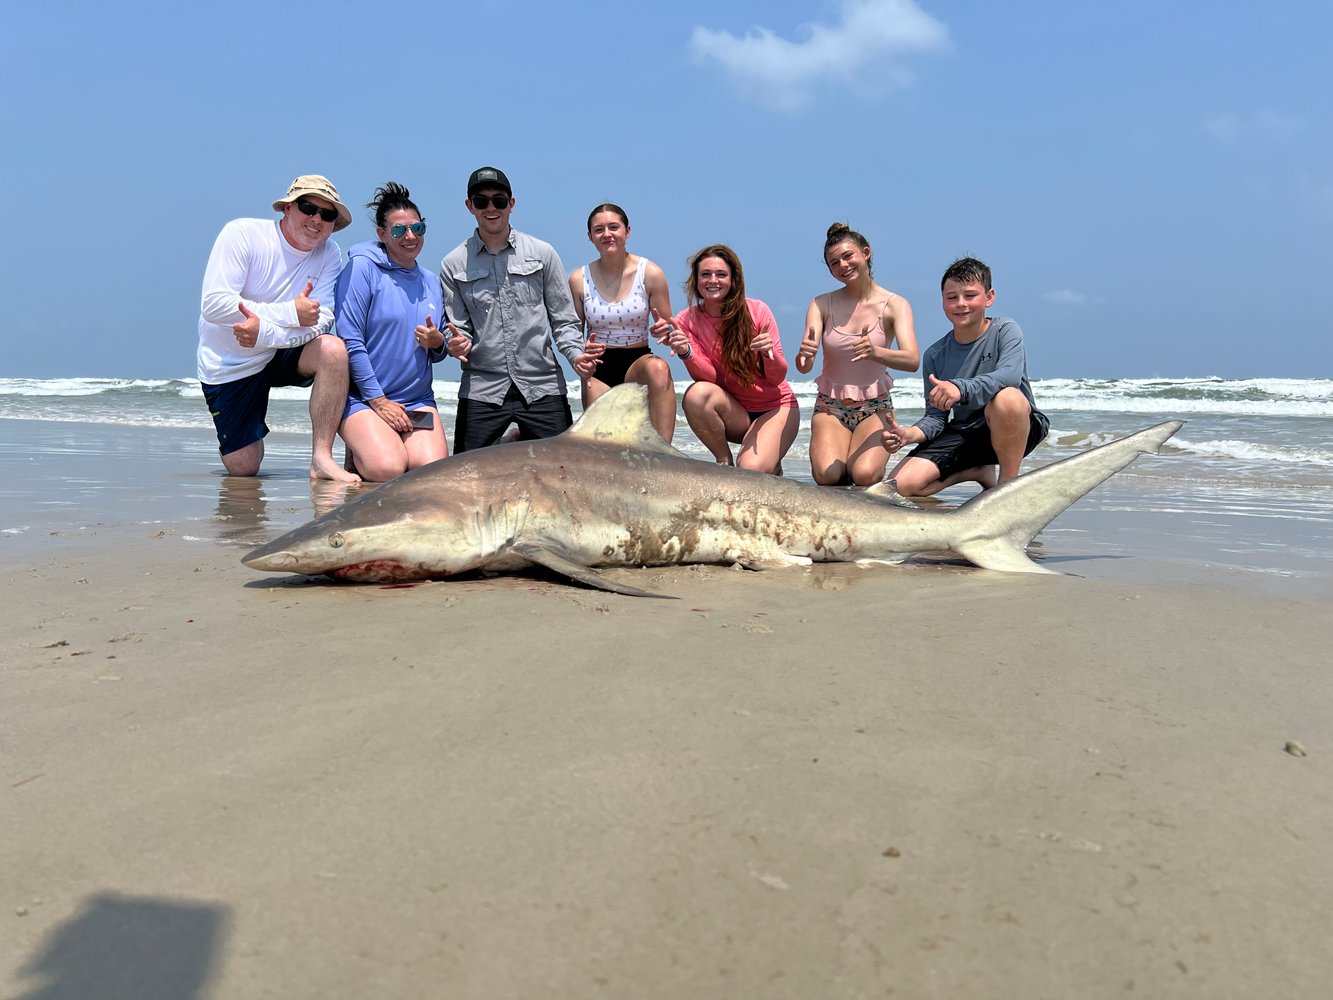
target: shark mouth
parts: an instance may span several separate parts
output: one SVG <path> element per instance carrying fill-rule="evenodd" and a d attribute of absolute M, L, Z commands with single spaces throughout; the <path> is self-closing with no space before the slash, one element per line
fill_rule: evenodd
<path fill-rule="evenodd" d="M 428 576 L 420 565 L 410 565 L 394 560 L 380 559 L 340 567 L 326 571 L 326 575 L 335 579 L 363 582 L 390 583 L 395 582 L 418 581 Z"/>

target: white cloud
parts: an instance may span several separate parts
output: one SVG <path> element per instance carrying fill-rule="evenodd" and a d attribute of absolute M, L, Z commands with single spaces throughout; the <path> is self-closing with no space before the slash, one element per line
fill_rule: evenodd
<path fill-rule="evenodd" d="M 1044 292 L 1041 297 L 1046 301 L 1061 305 L 1080 306 L 1087 304 L 1089 299 L 1086 294 L 1070 289 L 1060 289 Z"/>
<path fill-rule="evenodd" d="M 1305 128 L 1305 118 L 1299 114 L 1266 109 L 1248 114 L 1239 114 L 1227 112 L 1212 113 L 1204 118 L 1203 129 L 1207 134 L 1222 143 L 1281 143 L 1289 140 Z"/>
<path fill-rule="evenodd" d="M 689 47 L 697 60 L 719 66 L 739 83 L 746 95 L 777 110 L 795 111 L 809 104 L 816 84 L 859 72 L 858 88 L 871 91 L 888 86 L 907 86 L 912 82 L 910 72 L 891 57 L 915 51 L 936 51 L 949 46 L 947 27 L 921 10 L 914 0 L 841 0 L 841 17 L 837 24 L 830 26 L 816 24 L 803 27 L 804 41 L 784 39 L 766 27 L 756 27 L 741 37 L 703 27 L 694 28 Z"/>

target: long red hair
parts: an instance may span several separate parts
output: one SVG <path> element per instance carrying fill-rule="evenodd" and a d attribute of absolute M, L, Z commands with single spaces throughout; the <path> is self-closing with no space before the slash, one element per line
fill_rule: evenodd
<path fill-rule="evenodd" d="M 751 346 L 757 332 L 746 300 L 742 266 L 734 250 L 723 244 L 713 244 L 700 250 L 690 258 L 690 275 L 683 286 L 687 299 L 692 305 L 702 306 L 702 297 L 698 288 L 698 274 L 701 262 L 710 257 L 720 258 L 731 271 L 731 288 L 723 302 L 720 320 L 723 363 L 744 386 L 752 386 L 758 377 L 760 361 Z"/>

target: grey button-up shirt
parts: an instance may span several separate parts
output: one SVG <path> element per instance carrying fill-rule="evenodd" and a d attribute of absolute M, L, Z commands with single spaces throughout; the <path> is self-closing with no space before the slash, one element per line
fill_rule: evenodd
<path fill-rule="evenodd" d="M 584 349 L 581 325 L 575 312 L 564 268 L 552 245 L 510 228 L 508 245 L 497 254 L 490 252 L 476 232 L 443 259 L 440 270 L 445 316 L 474 342 L 464 365 L 458 397 L 497 404 L 503 401 L 512 382 L 527 402 L 566 392 L 566 379 L 553 353 L 552 339 L 571 364 Z"/>

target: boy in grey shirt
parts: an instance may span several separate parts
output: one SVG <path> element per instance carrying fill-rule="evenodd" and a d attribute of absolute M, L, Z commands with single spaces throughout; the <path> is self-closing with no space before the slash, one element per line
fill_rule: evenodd
<path fill-rule="evenodd" d="M 947 268 L 941 283 L 943 308 L 954 329 L 926 350 L 922 366 L 927 404 L 924 417 L 906 429 L 894 420 L 881 438 L 890 454 L 907 444 L 918 446 L 889 473 L 904 496 L 929 496 L 957 483 L 973 481 L 987 489 L 1018 476 L 1022 459 L 1046 437 L 1050 422 L 1035 405 L 1028 377 L 1021 329 L 1014 320 L 985 315 L 995 298 L 990 267 L 973 258 L 962 258 Z"/>

